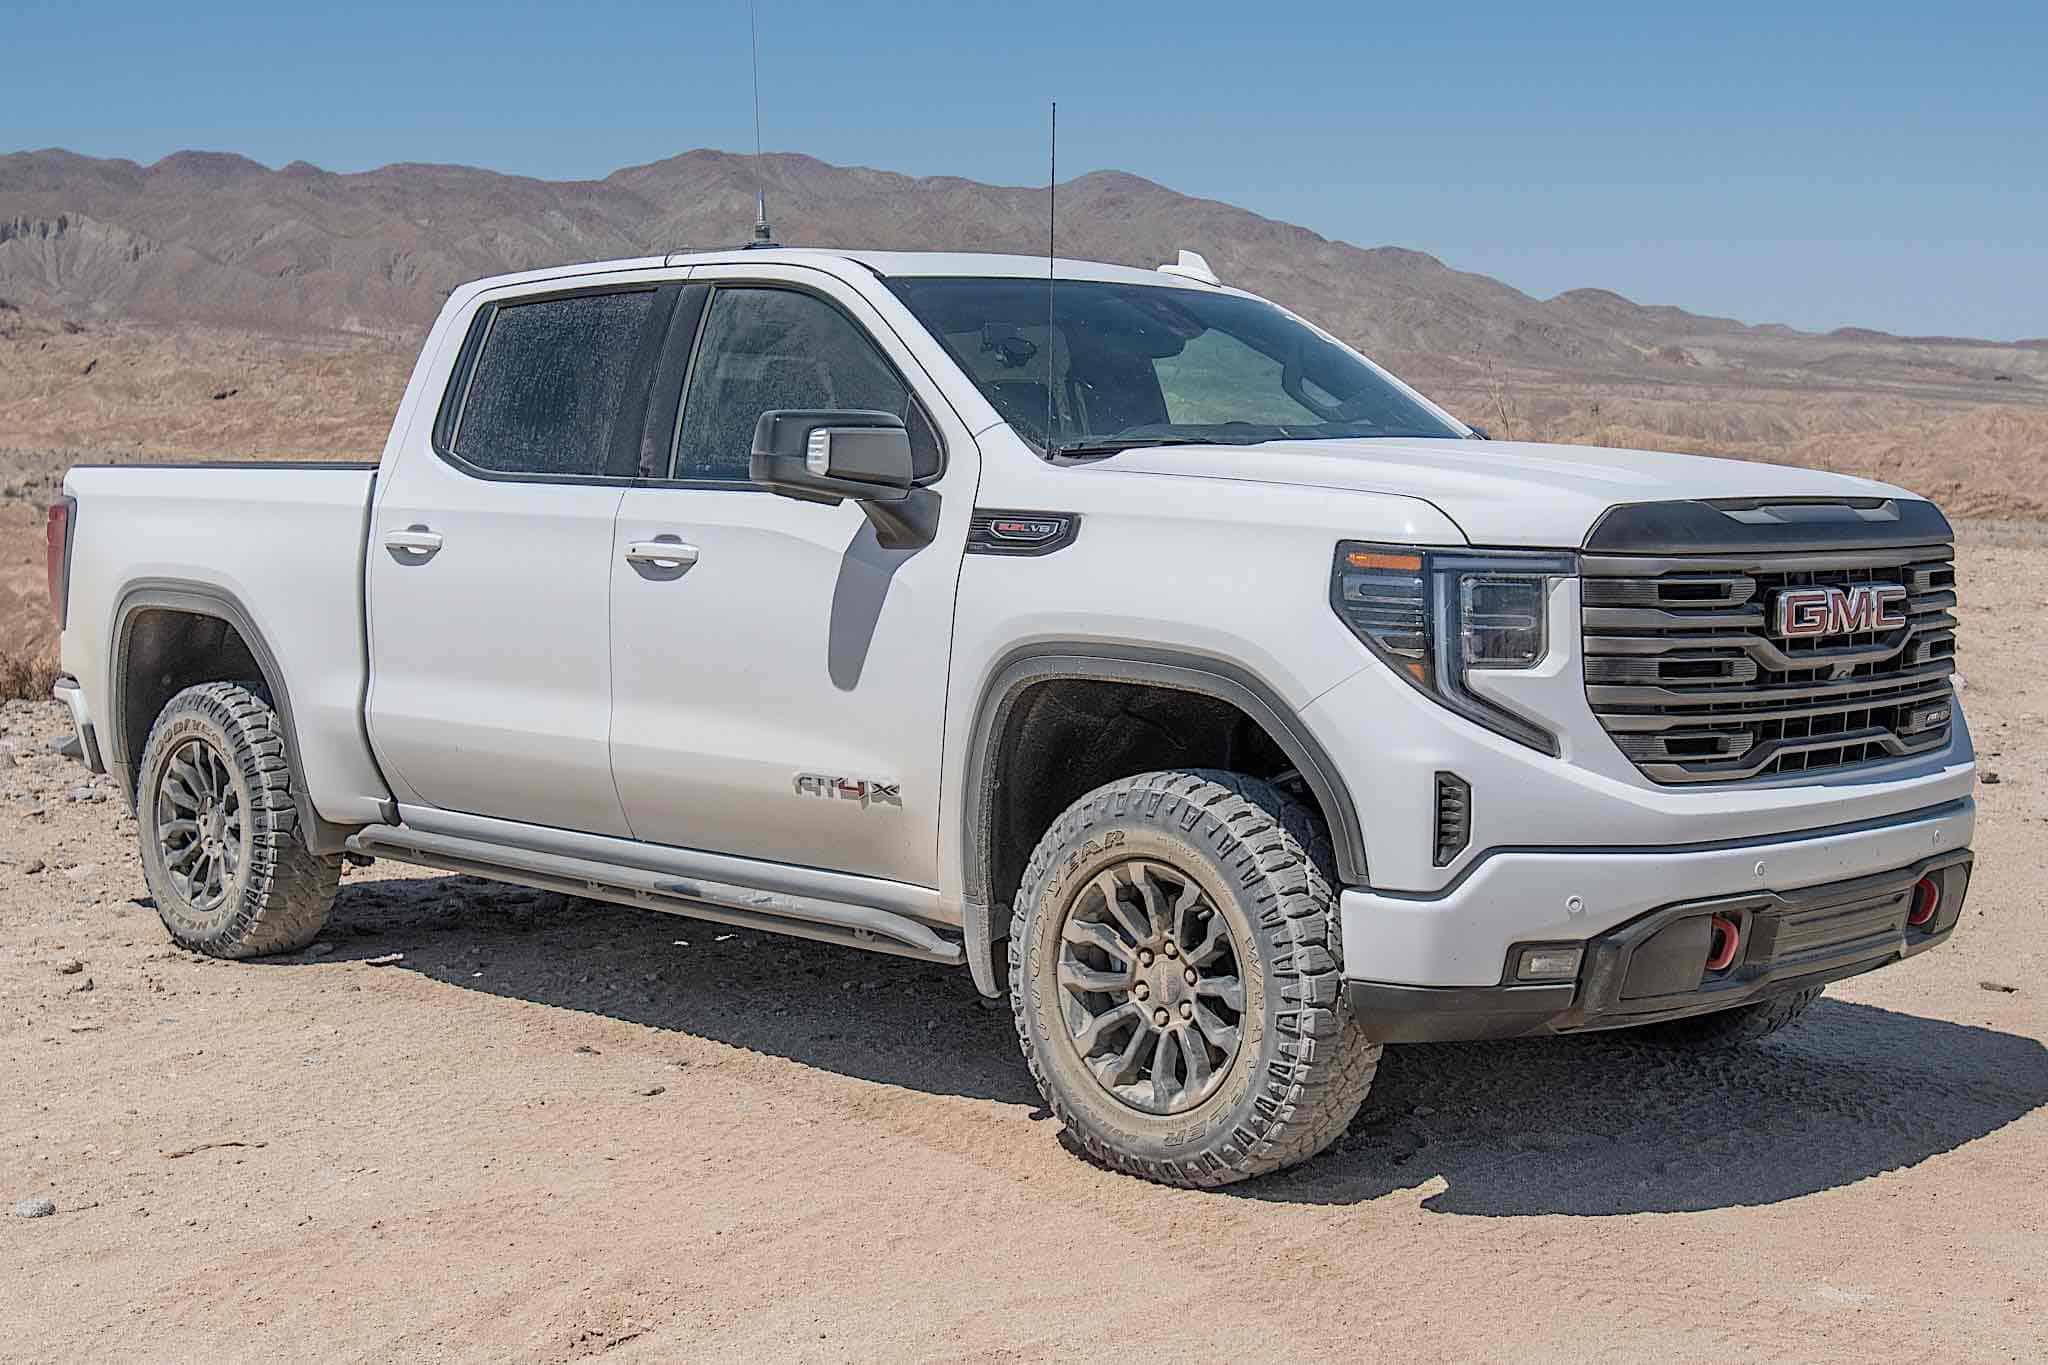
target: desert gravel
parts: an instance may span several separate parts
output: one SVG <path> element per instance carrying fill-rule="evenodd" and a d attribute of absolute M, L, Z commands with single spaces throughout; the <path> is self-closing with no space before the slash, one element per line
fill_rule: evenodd
<path fill-rule="evenodd" d="M 1979 748 L 2002 782 L 1980 790 L 1979 867 L 1960 934 L 1946 949 L 1831 989 L 1800 1026 L 1742 1055 L 1671 1059 L 1600 1039 L 1389 1049 L 1375 1096 L 1337 1148 L 1304 1168 L 1222 1193 L 1173 1192 L 1100 1171 L 1063 1149 L 1024 1072 L 1006 1015 L 977 1008 L 964 974 L 382 864 L 349 873 L 320 955 L 227 965 L 175 950 L 148 905 L 121 800 L 64 802 L 82 771 L 44 746 L 63 724 L 55 706 L 17 703 L 1 713 L 0 877 L 0 1191 L 63 1209 L 55 1219 L 0 1219 L 0 1354 L 24 1360 L 963 1361 L 1092 1360 L 2037 1361 L 2048 1351 L 2048 968 L 2041 893 L 2047 882 L 2048 540 L 2039 529 L 1970 526 L 1962 544 L 1966 699 Z"/>

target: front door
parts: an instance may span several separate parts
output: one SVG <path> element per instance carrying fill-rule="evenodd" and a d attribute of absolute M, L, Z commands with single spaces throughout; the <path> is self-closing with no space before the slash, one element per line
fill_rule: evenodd
<path fill-rule="evenodd" d="M 691 286 L 711 285 L 670 448 L 669 479 L 628 491 L 620 508 L 612 557 L 612 766 L 628 823 L 640 840 L 936 886 L 940 761 L 954 599 L 977 471 L 971 437 L 941 400 L 920 402 L 909 378 L 923 373 L 874 309 L 843 283 L 802 267 L 699 267 Z M 882 408 L 906 415 L 925 480 L 943 499 L 936 542 L 911 552 L 883 549 L 856 503 L 826 506 L 779 497 L 748 483 L 750 439 L 763 410 Z"/>
<path fill-rule="evenodd" d="M 628 833 L 610 773 L 608 738 L 611 680 L 609 605 L 614 519 L 634 467 L 649 364 L 678 290 L 647 285 L 533 299 L 517 295 L 484 304 L 477 314 L 433 428 L 408 433 L 409 447 L 377 494 L 366 550 L 372 684 L 366 710 L 375 751 L 402 802 L 613 836 Z"/>

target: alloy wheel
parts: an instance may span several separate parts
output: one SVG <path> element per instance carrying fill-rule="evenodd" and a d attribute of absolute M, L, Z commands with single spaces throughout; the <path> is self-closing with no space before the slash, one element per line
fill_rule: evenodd
<path fill-rule="evenodd" d="M 155 807 L 158 847 L 165 870 L 174 888 L 195 911 L 211 911 L 224 903 L 235 885 L 242 860 L 245 824 L 240 792 L 225 756 L 205 739 L 193 738 L 178 746 L 162 770 L 157 787 Z"/>
<path fill-rule="evenodd" d="M 1061 928 L 1057 975 L 1067 1039 L 1085 1068 L 1106 1091 L 1134 1109 L 1157 1115 L 1179 1114 L 1199 1104 L 1219 1086 L 1239 1052 L 1245 1001 L 1239 946 L 1230 922 L 1195 879 L 1157 860 L 1131 859 L 1102 870 L 1070 898 Z"/>

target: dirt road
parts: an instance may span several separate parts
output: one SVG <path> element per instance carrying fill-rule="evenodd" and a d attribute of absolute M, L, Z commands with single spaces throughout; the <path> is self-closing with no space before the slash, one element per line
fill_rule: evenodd
<path fill-rule="evenodd" d="M 0 1358 L 31 1360 L 1139 1360 L 2041 1360 L 2048 1345 L 2048 940 L 2041 903 L 2047 881 L 2048 539 L 2040 530 L 1976 526 L 1962 544 L 1965 697 L 1983 761 L 1978 873 L 1961 933 L 1949 948 L 1833 989 L 1801 1026 L 1743 1055 L 1675 1061 L 1594 1039 L 1390 1050 L 1368 1108 L 1336 1149 L 1303 1169 L 1224 1193 L 1173 1192 L 1096 1170 L 1062 1148 L 1018 1058 L 1008 1017 L 978 1008 L 964 974 L 383 865 L 349 876 L 330 929 L 311 953 L 259 964 L 216 964 L 170 948 L 149 906 L 119 798 L 70 800 L 82 772 L 45 748 L 63 720 L 50 705 L 9 704 L 0 768 L 0 1207 L 47 1197 L 54 1217 L 0 1217 Z"/>

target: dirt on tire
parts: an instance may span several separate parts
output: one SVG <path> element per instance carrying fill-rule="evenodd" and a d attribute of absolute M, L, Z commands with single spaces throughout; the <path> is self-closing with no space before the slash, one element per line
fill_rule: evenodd
<path fill-rule="evenodd" d="M 1381 1052 L 1352 1017 L 1342 992 L 1335 883 L 1327 836 L 1302 806 L 1266 783 L 1230 772 L 1193 770 L 1142 774 L 1106 785 L 1082 797 L 1058 817 L 1035 849 L 1021 880 L 1010 930 L 1010 997 L 1025 1062 L 1050 1108 L 1092 1157 L 1113 1168 L 1165 1184 L 1213 1187 L 1270 1173 L 1306 1160 L 1338 1137 L 1366 1095 Z M 1241 918 L 1254 961 L 1245 970 L 1241 1050 L 1210 1100 L 1172 1117 L 1138 1114 L 1103 1091 L 1066 1053 L 1049 955 L 1059 916 L 1072 896 L 1105 869 L 1133 856 L 1154 856 L 1208 882 Z"/>
<path fill-rule="evenodd" d="M 138 840 L 144 871 L 163 924 L 178 944 L 215 957 L 241 959 L 294 951 L 312 942 L 327 920 L 338 888 L 340 859 L 315 857 L 299 838 L 294 775 L 280 717 L 257 685 L 212 681 L 185 689 L 171 698 L 154 724 L 139 767 Z M 240 860 L 227 884 L 225 901 L 211 911 L 194 907 L 173 880 L 159 841 L 159 784 L 176 783 L 181 747 L 209 746 L 220 756 L 245 833 L 240 839 Z"/>

